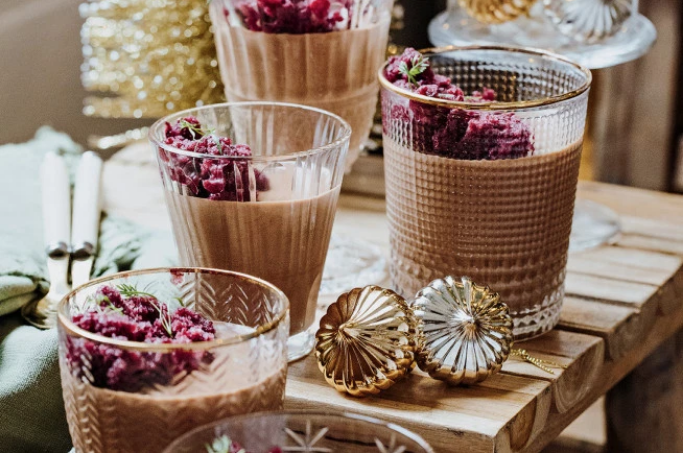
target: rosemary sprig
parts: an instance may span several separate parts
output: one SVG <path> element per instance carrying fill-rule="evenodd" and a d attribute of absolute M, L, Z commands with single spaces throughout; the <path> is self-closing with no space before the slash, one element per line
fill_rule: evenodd
<path fill-rule="evenodd" d="M 159 302 L 155 295 L 150 293 L 138 290 L 134 285 L 124 284 L 120 284 L 115 286 L 122 296 L 127 298 L 139 296 L 147 297 L 153 299 L 149 301 L 159 314 L 159 318 L 162 326 L 169 336 L 173 335 L 170 316 L 168 309 L 164 312 L 161 307 L 162 306 L 155 302 Z"/>
<path fill-rule="evenodd" d="M 216 438 L 211 445 L 206 444 L 207 453 L 231 453 L 232 440 L 228 436 L 224 435 L 223 436 Z M 246 450 L 242 448 L 235 453 L 246 453 Z"/>
<path fill-rule="evenodd" d="M 179 124 L 182 128 L 186 128 L 189 129 L 192 134 L 193 139 L 197 139 L 197 135 L 200 137 L 206 135 L 206 132 L 195 124 L 191 123 L 185 119 L 181 119 L 179 120 Z"/>
<path fill-rule="evenodd" d="M 415 55 L 411 60 L 411 67 L 409 68 L 406 62 L 402 61 L 399 65 L 399 73 L 400 73 L 407 77 L 408 81 L 412 84 L 417 84 L 416 77 L 423 72 L 429 67 L 428 60 L 421 55 Z"/>

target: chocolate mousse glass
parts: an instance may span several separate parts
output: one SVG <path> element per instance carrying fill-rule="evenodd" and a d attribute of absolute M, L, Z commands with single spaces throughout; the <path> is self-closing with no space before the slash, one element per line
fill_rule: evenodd
<path fill-rule="evenodd" d="M 308 105 L 330 111 L 344 118 L 352 128 L 347 168 L 353 164 L 369 135 L 376 109 L 379 86 L 375 75 L 385 58 L 393 0 L 212 0 L 209 8 L 213 26 L 218 56 L 218 61 L 227 99 L 231 101 L 280 101 Z"/>
<path fill-rule="evenodd" d="M 411 296 L 432 280 L 448 276 L 466 276 L 499 292 L 503 301 L 510 306 L 516 339 L 530 338 L 554 328 L 559 318 L 564 292 L 565 272 L 591 76 L 588 70 L 555 54 L 529 49 L 473 46 L 433 49 L 420 53 L 410 48 L 404 55 L 390 59 L 378 74 L 382 88 L 383 134 L 387 208 L 390 225 L 392 283 L 401 294 Z"/>
<path fill-rule="evenodd" d="M 315 108 L 288 104 L 255 102 L 218 104 L 177 113 L 160 120 L 150 129 L 150 138 L 157 155 L 181 265 L 225 269 L 254 275 L 275 285 L 287 295 L 290 303 L 291 326 L 288 344 L 290 361 L 303 356 L 312 350 L 314 336 L 309 330 L 314 320 L 316 305 L 341 183 L 350 134 L 349 125 L 336 115 Z"/>
<path fill-rule="evenodd" d="M 177 437 L 195 428 L 223 417 L 282 408 L 287 367 L 286 348 L 289 327 L 288 300 L 281 291 L 265 281 L 247 275 L 224 271 L 193 268 L 171 268 L 128 272 L 94 280 L 67 295 L 58 309 L 59 357 L 63 393 L 71 438 L 77 453 L 100 453 L 161 452 Z"/>

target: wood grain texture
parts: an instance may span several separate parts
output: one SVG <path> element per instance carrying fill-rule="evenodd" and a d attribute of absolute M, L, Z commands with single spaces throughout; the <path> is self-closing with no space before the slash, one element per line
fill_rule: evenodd
<path fill-rule="evenodd" d="M 623 216 L 624 232 L 615 244 L 572 255 L 568 263 L 567 295 L 559 327 L 542 337 L 517 344 L 534 356 L 563 365 L 550 374 L 517 359 L 508 359 L 499 375 L 477 386 L 450 388 L 416 371 L 408 380 L 373 398 L 359 400 L 339 394 L 326 384 L 312 357 L 292 366 L 289 373 L 286 406 L 292 408 L 311 408 L 360 412 L 396 422 L 423 435 L 438 452 L 539 452 L 560 434 L 578 415 L 629 373 L 661 344 L 683 326 L 683 197 L 596 183 L 581 183 L 580 196 L 606 204 Z M 337 232 L 372 241 L 388 253 L 388 229 L 382 200 L 342 197 L 335 227 Z"/>

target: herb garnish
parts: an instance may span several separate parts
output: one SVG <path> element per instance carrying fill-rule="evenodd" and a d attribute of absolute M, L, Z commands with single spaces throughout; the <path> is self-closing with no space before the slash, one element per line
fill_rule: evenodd
<path fill-rule="evenodd" d="M 420 55 L 415 55 L 410 62 L 412 67 L 410 69 L 405 61 L 400 62 L 399 67 L 399 73 L 400 73 L 407 77 L 408 81 L 412 84 L 418 85 L 417 84 L 416 76 L 424 72 L 429 66 L 428 61 L 424 56 Z"/>
<path fill-rule="evenodd" d="M 145 297 L 155 300 L 147 300 L 156 309 L 159 314 L 159 319 L 164 329 L 168 335 L 172 337 L 172 330 L 170 314 L 166 305 L 167 310 L 163 311 L 161 306 L 153 301 L 159 302 L 155 295 L 138 290 L 134 285 L 124 284 L 118 284 L 116 287 L 122 296 L 129 298 L 132 297 Z"/>
<path fill-rule="evenodd" d="M 222 144 L 219 136 L 215 132 L 215 128 L 211 128 L 203 129 L 194 124 L 184 118 L 180 119 L 178 124 L 183 128 L 187 128 L 191 132 L 193 140 L 206 136 L 210 136 L 213 140 L 216 145 L 220 155 L 224 154 Z"/>

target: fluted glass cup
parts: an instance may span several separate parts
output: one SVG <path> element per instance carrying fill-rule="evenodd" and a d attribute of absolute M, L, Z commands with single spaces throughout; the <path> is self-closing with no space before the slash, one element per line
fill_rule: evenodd
<path fill-rule="evenodd" d="M 344 118 L 352 127 L 347 168 L 353 164 L 369 135 L 375 113 L 379 87 L 375 75 L 385 58 L 393 0 L 330 0 L 328 9 L 324 9 L 325 2 L 310 0 L 295 0 L 291 2 L 265 2 L 258 0 L 213 0 L 209 6 L 217 49 L 219 67 L 228 101 L 280 101 L 308 105 L 330 111 Z"/>
<path fill-rule="evenodd" d="M 63 299 L 58 309 L 59 357 L 63 393 L 71 438 L 77 453 L 160 452 L 176 437 L 218 418 L 266 410 L 280 410 L 283 403 L 287 363 L 286 344 L 289 327 L 288 304 L 286 296 L 271 284 L 250 276 L 226 271 L 192 268 L 167 268 L 127 272 L 94 280 L 72 292 Z M 143 292 L 152 294 L 169 307 L 184 305 L 213 321 L 217 336 L 213 341 L 179 344 L 150 343 L 127 341 L 95 334 L 82 329 L 72 321 L 73 316 L 91 306 L 100 287 L 130 285 Z"/>
<path fill-rule="evenodd" d="M 419 436 L 399 426 L 369 417 L 350 413 L 333 414 L 321 412 L 286 411 L 275 413 L 264 413 L 230 418 L 196 429 L 173 442 L 164 453 L 203 453 L 207 451 L 219 451 L 229 441 L 236 442 L 248 453 L 264 453 L 274 451 L 345 453 L 395 453 L 399 452 L 422 453 L 434 453 L 433 449 Z M 209 446 L 218 448 L 208 450 Z"/>
<path fill-rule="evenodd" d="M 391 84 L 380 71 L 383 119 L 387 210 L 390 226 L 391 256 L 391 277 L 396 290 L 411 298 L 422 287 L 436 278 L 469 276 L 478 284 L 491 286 L 511 308 L 516 339 L 533 337 L 554 328 L 559 318 L 564 292 L 565 272 L 591 76 L 588 70 L 560 56 L 530 49 L 473 46 L 435 49 L 424 52 L 435 73 L 447 76 L 468 95 L 488 87 L 496 92 L 496 102 L 459 102 L 419 95 Z"/>
<path fill-rule="evenodd" d="M 289 298 L 291 317 L 290 338 L 288 342 L 290 361 L 301 357 L 312 350 L 314 336 L 309 330 L 314 320 L 316 305 L 342 178 L 350 131 L 348 124 L 336 115 L 314 108 L 290 104 L 257 102 L 218 104 L 177 113 L 163 118 L 150 128 L 150 139 L 157 156 L 176 243 L 182 265 L 226 269 L 257 276 L 279 287 Z M 196 117 L 205 128 L 236 143 L 250 145 L 253 156 L 227 158 L 181 150 L 165 143 L 165 126 L 187 116 Z M 211 171 L 220 166 L 220 178 L 226 189 L 220 194 L 209 193 L 204 186 L 215 176 Z"/>

